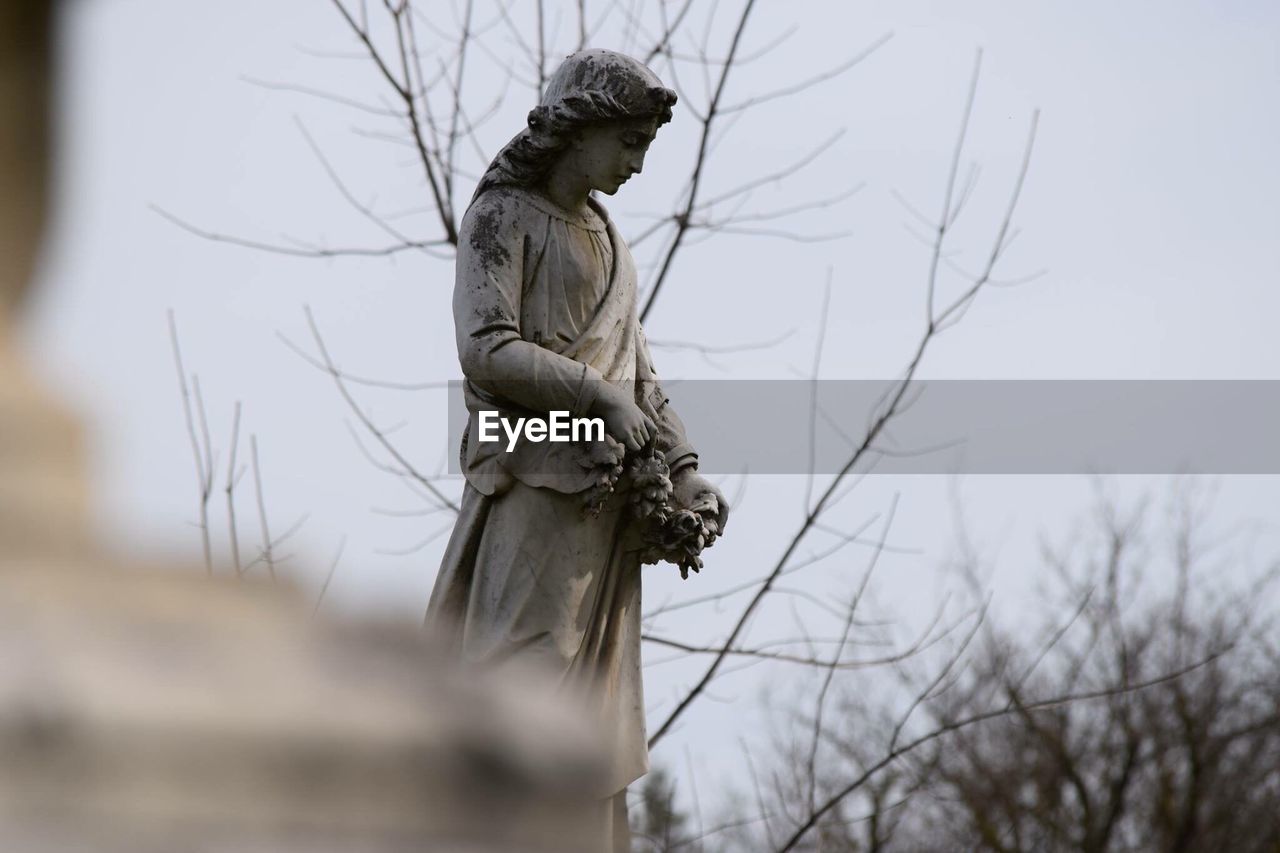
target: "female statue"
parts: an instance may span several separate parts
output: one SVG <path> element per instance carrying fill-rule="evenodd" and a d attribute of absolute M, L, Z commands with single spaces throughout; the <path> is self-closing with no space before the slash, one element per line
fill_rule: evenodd
<path fill-rule="evenodd" d="M 607 50 L 585 50 L 569 56 L 550 79 L 539 105 L 529 113 L 527 126 L 496 155 L 479 184 L 460 228 L 453 307 L 470 420 L 460 460 L 466 479 L 459 516 L 431 598 L 429 618 L 451 624 L 451 637 L 464 659 L 487 664 L 516 660 L 543 665 L 562 688 L 582 691 L 600 717 L 614 746 L 613 778 L 600 796 L 613 850 L 627 850 L 625 788 L 648 770 L 640 664 L 640 579 L 642 563 L 664 559 L 697 569 L 697 553 L 723 529 L 728 506 L 717 488 L 697 473 L 697 457 L 661 392 L 638 317 L 635 268 L 629 250 L 592 190 L 611 195 L 640 168 L 658 128 L 671 119 L 676 96 L 645 65 Z M 575 443 L 479 441 L 477 426 L 479 411 L 526 415 L 563 411 L 604 420 L 606 441 Z"/>

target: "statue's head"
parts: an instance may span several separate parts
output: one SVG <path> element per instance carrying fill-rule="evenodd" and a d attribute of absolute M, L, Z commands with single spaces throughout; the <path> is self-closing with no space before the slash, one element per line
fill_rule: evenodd
<path fill-rule="evenodd" d="M 642 168 L 645 153 L 658 128 L 670 120 L 677 97 L 649 68 L 627 55 L 603 49 L 588 49 L 569 55 L 550 78 L 539 104 L 528 115 L 526 127 L 497 155 L 480 182 L 476 195 L 491 187 L 504 184 L 530 186 L 538 184 L 557 161 L 571 155 L 588 172 L 593 188 L 612 194 L 625 179 Z"/>

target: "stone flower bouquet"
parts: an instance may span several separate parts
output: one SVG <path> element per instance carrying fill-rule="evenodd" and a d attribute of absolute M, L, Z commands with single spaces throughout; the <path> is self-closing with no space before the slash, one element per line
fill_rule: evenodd
<path fill-rule="evenodd" d="M 682 578 L 687 579 L 690 570 L 698 572 L 703 565 L 700 552 L 712 545 L 719 534 L 719 505 L 715 495 L 704 494 L 690 507 L 674 506 L 674 489 L 669 468 L 652 443 L 628 459 L 623 446 L 606 435 L 605 442 L 595 444 L 588 461 L 596 476 L 592 485 L 584 494 L 584 513 L 590 516 L 599 516 L 625 473 L 631 487 L 626 493 L 629 513 L 637 520 L 641 546 L 641 560 L 644 565 L 667 561 L 679 567 Z"/>

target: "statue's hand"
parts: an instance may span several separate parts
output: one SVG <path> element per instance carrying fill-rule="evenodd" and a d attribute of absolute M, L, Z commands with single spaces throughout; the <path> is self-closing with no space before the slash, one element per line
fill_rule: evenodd
<path fill-rule="evenodd" d="M 723 533 L 729 514 L 729 505 L 722 492 L 713 484 L 702 476 L 692 467 L 686 467 L 677 472 L 672 479 L 674 505 L 679 508 L 696 508 L 708 498 L 713 499 L 716 506 L 715 518 L 718 528 L 717 533 Z"/>
<path fill-rule="evenodd" d="M 608 383 L 602 383 L 603 386 L 596 399 L 591 413 L 603 419 L 608 433 L 632 452 L 638 452 L 649 442 L 656 432 L 657 428 L 653 420 L 634 402 L 625 394 Z"/>

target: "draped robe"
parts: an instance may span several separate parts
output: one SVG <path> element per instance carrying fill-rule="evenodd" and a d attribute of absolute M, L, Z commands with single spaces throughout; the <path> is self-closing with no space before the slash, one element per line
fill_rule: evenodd
<path fill-rule="evenodd" d="M 465 660 L 497 666 L 508 660 L 541 664 L 562 689 L 579 691 L 597 713 L 613 743 L 614 769 L 605 797 L 615 797 L 648 769 L 640 659 L 640 565 L 637 553 L 628 549 L 625 501 L 615 495 L 597 517 L 584 515 L 581 491 L 592 482 L 580 447 L 571 443 L 523 442 L 510 454 L 505 443 L 478 442 L 477 410 L 484 408 L 520 414 L 567 410 L 575 416 L 587 416 L 602 381 L 629 388 L 659 427 L 656 445 L 674 471 L 697 463 L 678 417 L 664 405 L 636 307 L 636 273 L 631 254 L 602 207 L 591 200 L 592 215 L 585 217 L 563 209 L 531 190 L 502 186 L 484 192 L 468 209 L 461 226 L 453 308 L 470 421 L 460 460 L 466 479 L 460 512 L 431 598 L 428 619 L 450 624 L 450 637 Z"/>

